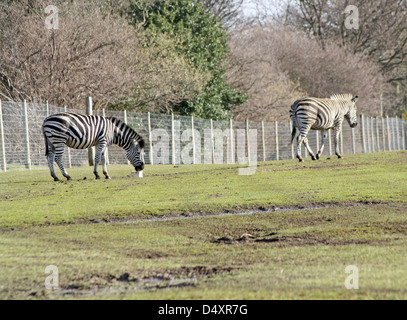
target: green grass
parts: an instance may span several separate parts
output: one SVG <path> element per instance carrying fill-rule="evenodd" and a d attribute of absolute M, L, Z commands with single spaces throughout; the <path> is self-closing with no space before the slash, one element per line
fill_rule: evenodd
<path fill-rule="evenodd" d="M 75 181 L 54 183 L 46 170 L 0 173 L 0 258 L 2 269 L 0 276 L 0 298 L 5 299 L 113 299 L 407 299 L 407 152 L 394 152 L 363 155 L 350 155 L 341 160 L 323 158 L 317 162 L 298 163 L 294 160 L 260 163 L 254 176 L 238 176 L 238 165 L 166 166 L 146 166 L 143 179 L 130 178 L 130 166 L 110 166 L 111 180 L 94 180 L 91 168 L 74 168 L 69 171 Z M 57 265 L 59 272 L 59 291 L 44 289 L 46 265 Z M 348 264 L 359 267 L 359 290 L 345 290 L 345 268 Z M 210 216 L 221 213 L 260 208 L 278 209 L 252 214 Z M 321 209 L 293 210 L 282 211 L 277 208 L 313 207 L 317 205 L 327 206 Z M 169 220 L 148 221 L 144 218 L 163 217 L 180 217 Z M 183 218 L 195 214 L 209 216 Z"/>
<path fill-rule="evenodd" d="M 53 182 L 47 170 L 8 172 L 0 174 L 0 228 L 21 227 L 35 225 L 70 223 L 92 219 L 101 220 L 195 213 L 216 213 L 232 210 L 242 210 L 264 206 L 268 207 L 277 206 L 304 205 L 328 203 L 379 202 L 406 202 L 407 152 L 349 156 L 342 160 L 329 160 L 325 158 L 317 162 L 306 161 L 303 165 L 293 160 L 275 162 L 259 163 L 255 174 L 250 176 L 238 175 L 238 165 L 162 166 L 146 166 L 143 179 L 130 178 L 131 166 L 110 166 L 111 180 L 94 180 L 91 167 L 74 168 L 69 171 L 74 180 L 62 183 Z"/>

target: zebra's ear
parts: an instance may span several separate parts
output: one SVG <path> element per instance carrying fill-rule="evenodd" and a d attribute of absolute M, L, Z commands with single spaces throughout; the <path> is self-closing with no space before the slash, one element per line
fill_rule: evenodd
<path fill-rule="evenodd" d="M 357 102 L 358 98 L 358 96 L 355 96 L 354 99 L 353 97 L 351 101 L 355 103 Z"/>

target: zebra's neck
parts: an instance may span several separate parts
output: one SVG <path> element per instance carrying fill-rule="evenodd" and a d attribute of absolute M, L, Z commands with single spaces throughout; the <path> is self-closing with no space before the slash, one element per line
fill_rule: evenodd
<path fill-rule="evenodd" d="M 348 102 L 343 101 L 342 103 L 341 101 L 341 107 L 343 112 L 343 116 L 347 115 L 348 113 L 349 115 L 350 110 L 350 106 Z"/>
<path fill-rule="evenodd" d="M 113 143 L 118 145 L 118 146 L 124 148 L 122 149 L 128 150 L 130 147 L 134 138 L 134 137 L 127 132 L 122 130 L 118 127 L 116 127 L 114 131 L 114 134 Z"/>
<path fill-rule="evenodd" d="M 133 129 L 123 122 L 115 118 L 111 118 L 111 120 L 113 124 L 113 136 L 112 143 L 117 145 L 128 151 L 132 145 L 134 140 L 138 141 L 142 140 L 141 138 Z"/>
<path fill-rule="evenodd" d="M 330 99 L 337 102 L 341 110 L 342 113 L 343 111 L 343 116 L 349 114 L 351 106 L 350 102 L 352 98 L 352 95 L 350 94 L 334 94 L 336 95 L 332 95 Z"/>

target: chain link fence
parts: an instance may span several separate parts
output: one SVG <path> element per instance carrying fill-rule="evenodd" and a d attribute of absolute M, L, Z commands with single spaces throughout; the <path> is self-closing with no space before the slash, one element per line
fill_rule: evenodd
<path fill-rule="evenodd" d="M 205 164 L 238 163 L 290 159 L 295 157 L 295 144 L 291 146 L 291 124 L 289 120 L 287 107 L 287 122 L 217 121 L 186 116 L 128 112 L 124 111 L 94 110 L 93 114 L 116 117 L 124 121 L 138 132 L 145 139 L 145 160 L 147 164 Z M 42 124 L 47 115 L 63 112 L 86 113 L 85 109 L 81 110 L 71 109 L 46 104 L 0 101 L 0 167 L 2 171 L 24 169 L 43 168 L 47 166 L 44 140 L 41 129 Z M 340 150 L 345 154 L 389 151 L 406 149 L 406 122 L 401 118 L 369 118 L 361 115 L 359 125 L 352 130 L 345 121 L 340 141 Z M 64 157 L 64 162 L 67 167 L 88 165 L 88 151 L 67 148 Z M 108 150 L 108 164 L 128 164 L 125 151 L 117 146 L 110 146 Z M 316 152 L 322 141 L 320 132 L 311 130 L 308 137 L 311 148 Z M 323 155 L 334 155 L 333 133 L 330 129 Z M 303 156 L 309 157 L 303 146 Z"/>

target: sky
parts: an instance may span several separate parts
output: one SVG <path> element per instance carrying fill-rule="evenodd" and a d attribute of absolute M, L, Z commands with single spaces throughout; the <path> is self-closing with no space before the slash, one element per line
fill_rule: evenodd
<path fill-rule="evenodd" d="M 273 13 L 277 11 L 278 1 L 279 0 L 244 0 L 243 5 L 243 10 L 245 15 L 250 17 L 258 14 L 257 11 L 257 7 L 259 3 L 266 7 L 267 7 L 267 11 L 270 11 L 267 13 Z"/>
<path fill-rule="evenodd" d="M 248 16 L 252 16 L 256 14 L 256 5 L 254 1 L 252 0 L 244 0 L 243 5 L 243 10 L 245 15 Z"/>

